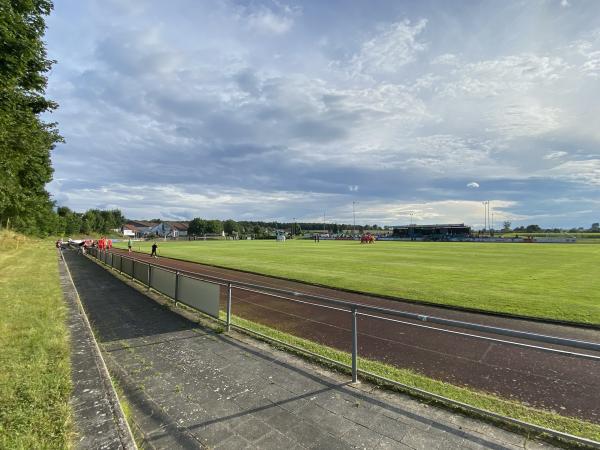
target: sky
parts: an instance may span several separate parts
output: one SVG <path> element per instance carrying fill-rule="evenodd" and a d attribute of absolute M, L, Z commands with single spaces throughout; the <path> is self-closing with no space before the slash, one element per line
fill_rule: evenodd
<path fill-rule="evenodd" d="M 600 0 L 444 1 L 310 1 L 146 0 L 57 0 L 47 23 L 46 41 L 49 58 L 57 61 L 49 76 L 47 95 L 61 107 L 45 119 L 57 122 L 65 141 L 53 151 L 54 180 L 47 186 L 54 200 L 79 212 L 91 208 L 120 208 L 128 218 L 190 219 L 194 217 L 241 220 L 338 222 L 377 225 L 464 223 L 480 229 L 484 223 L 484 201 L 489 201 L 496 226 L 507 220 L 514 225 L 538 224 L 544 227 L 589 226 L 600 219 Z"/>

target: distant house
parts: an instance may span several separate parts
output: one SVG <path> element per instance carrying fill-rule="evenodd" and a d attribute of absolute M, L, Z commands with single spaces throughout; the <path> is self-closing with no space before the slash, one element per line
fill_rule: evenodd
<path fill-rule="evenodd" d="M 122 234 L 127 237 L 140 238 L 152 233 L 153 228 L 158 225 L 156 222 L 140 221 L 136 221 L 130 220 L 125 223 L 121 228 Z"/>
<path fill-rule="evenodd" d="M 186 237 L 188 232 L 188 222 L 179 222 L 169 221 L 159 222 L 139 221 L 129 220 L 121 227 L 121 232 L 124 236 L 138 238 L 144 237 L 151 235 L 162 237 Z"/>
<path fill-rule="evenodd" d="M 189 224 L 188 222 L 163 222 L 163 226 L 167 233 L 166 235 L 177 238 L 178 237 L 187 237 Z"/>
<path fill-rule="evenodd" d="M 158 224 L 151 228 L 149 234 L 153 234 L 157 236 L 164 237 L 172 237 L 174 238 L 187 236 L 188 228 L 188 224 L 185 222 L 178 222 L 166 221 Z"/>
<path fill-rule="evenodd" d="M 120 230 L 124 237 L 131 237 L 135 238 L 136 236 L 136 231 L 135 227 L 126 224 L 122 226 L 121 230 Z"/>

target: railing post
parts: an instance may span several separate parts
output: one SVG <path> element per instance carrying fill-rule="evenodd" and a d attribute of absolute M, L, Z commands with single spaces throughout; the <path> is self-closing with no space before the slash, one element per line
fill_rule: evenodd
<path fill-rule="evenodd" d="M 357 364 L 358 343 L 357 341 L 358 337 L 357 322 L 357 308 L 353 305 L 351 310 L 352 314 L 352 383 L 358 383 Z"/>
<path fill-rule="evenodd" d="M 174 297 L 176 304 L 178 300 L 178 293 L 179 275 L 179 271 L 176 271 L 175 282 Z"/>
<path fill-rule="evenodd" d="M 148 264 L 148 290 L 152 289 L 151 288 L 152 280 L 152 265 Z"/>
<path fill-rule="evenodd" d="M 228 332 L 230 331 L 231 325 L 231 315 L 232 293 L 232 288 L 231 283 L 228 283 L 227 288 L 228 288 L 227 293 L 226 317 L 227 331 Z"/>

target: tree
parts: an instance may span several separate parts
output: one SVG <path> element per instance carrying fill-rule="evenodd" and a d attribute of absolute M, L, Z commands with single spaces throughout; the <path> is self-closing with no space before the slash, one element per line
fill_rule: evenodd
<path fill-rule="evenodd" d="M 80 233 L 82 231 L 82 221 L 81 214 L 71 212 L 71 213 L 65 216 L 65 229 L 64 233 L 67 235 L 72 235 Z"/>
<path fill-rule="evenodd" d="M 231 236 L 240 230 L 237 222 L 231 219 L 227 219 L 223 224 L 223 229 L 228 236 Z"/>
<path fill-rule="evenodd" d="M 223 225 L 221 221 L 219 220 L 209 220 L 208 222 L 207 220 L 206 231 L 207 233 L 216 234 L 221 234 L 223 231 Z"/>
<path fill-rule="evenodd" d="M 1 0 L 0 5 L 0 222 L 4 223 L 9 219 L 16 229 L 28 233 L 47 234 L 56 232 L 61 225 L 45 186 L 52 178 L 50 154 L 56 143 L 62 140 L 56 128 L 56 124 L 43 122 L 39 117 L 44 113 L 52 111 L 58 105 L 44 97 L 47 80 L 45 75 L 54 63 L 47 59 L 45 46 L 42 40 L 45 30 L 45 16 L 51 12 L 53 6 L 51 1 L 43 0 L 13 1 Z"/>
<path fill-rule="evenodd" d="M 594 232 L 599 232 L 600 230 L 600 223 L 593 223 L 591 226 L 591 231 Z"/>
<path fill-rule="evenodd" d="M 192 235 L 193 236 L 198 236 L 206 234 L 207 221 L 203 219 L 199 218 L 195 218 L 190 221 L 188 228 L 188 234 Z"/>
<path fill-rule="evenodd" d="M 502 231 L 505 232 L 510 232 L 511 230 L 511 225 L 512 225 L 510 221 L 504 221 L 503 223 L 503 227 Z"/>
<path fill-rule="evenodd" d="M 61 217 L 66 217 L 70 214 L 72 214 L 72 212 L 68 207 L 64 206 L 62 207 L 58 207 L 57 210 L 57 214 Z"/>
<path fill-rule="evenodd" d="M 533 225 L 528 225 L 525 229 L 526 232 L 530 233 L 541 232 L 542 230 L 540 226 L 539 225 L 531 224 Z"/>

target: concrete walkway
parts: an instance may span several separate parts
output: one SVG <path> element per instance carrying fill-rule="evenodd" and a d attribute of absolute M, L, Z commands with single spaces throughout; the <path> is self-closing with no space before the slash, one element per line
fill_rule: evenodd
<path fill-rule="evenodd" d="M 144 445 L 151 448 L 251 448 L 272 449 L 319 448 L 326 449 L 349 448 L 411 448 L 416 449 L 489 448 L 494 449 L 551 448 L 548 444 L 533 441 L 482 422 L 432 407 L 403 395 L 386 393 L 366 384 L 357 387 L 348 386 L 348 376 L 338 376 L 323 369 L 251 340 L 218 334 L 181 317 L 115 277 L 91 260 L 68 250 L 65 256 L 80 296 L 104 353 L 109 369 L 125 391 L 139 432 L 144 436 Z"/>
<path fill-rule="evenodd" d="M 61 285 L 68 310 L 68 325 L 70 334 L 71 356 L 71 365 L 73 388 L 71 399 L 74 414 L 75 430 L 74 444 L 76 449 L 106 449 L 133 450 L 137 448 L 126 422 L 99 350 L 96 346 L 92 331 L 85 319 L 76 291 L 64 262 L 60 258 L 59 263 L 59 270 Z"/>

